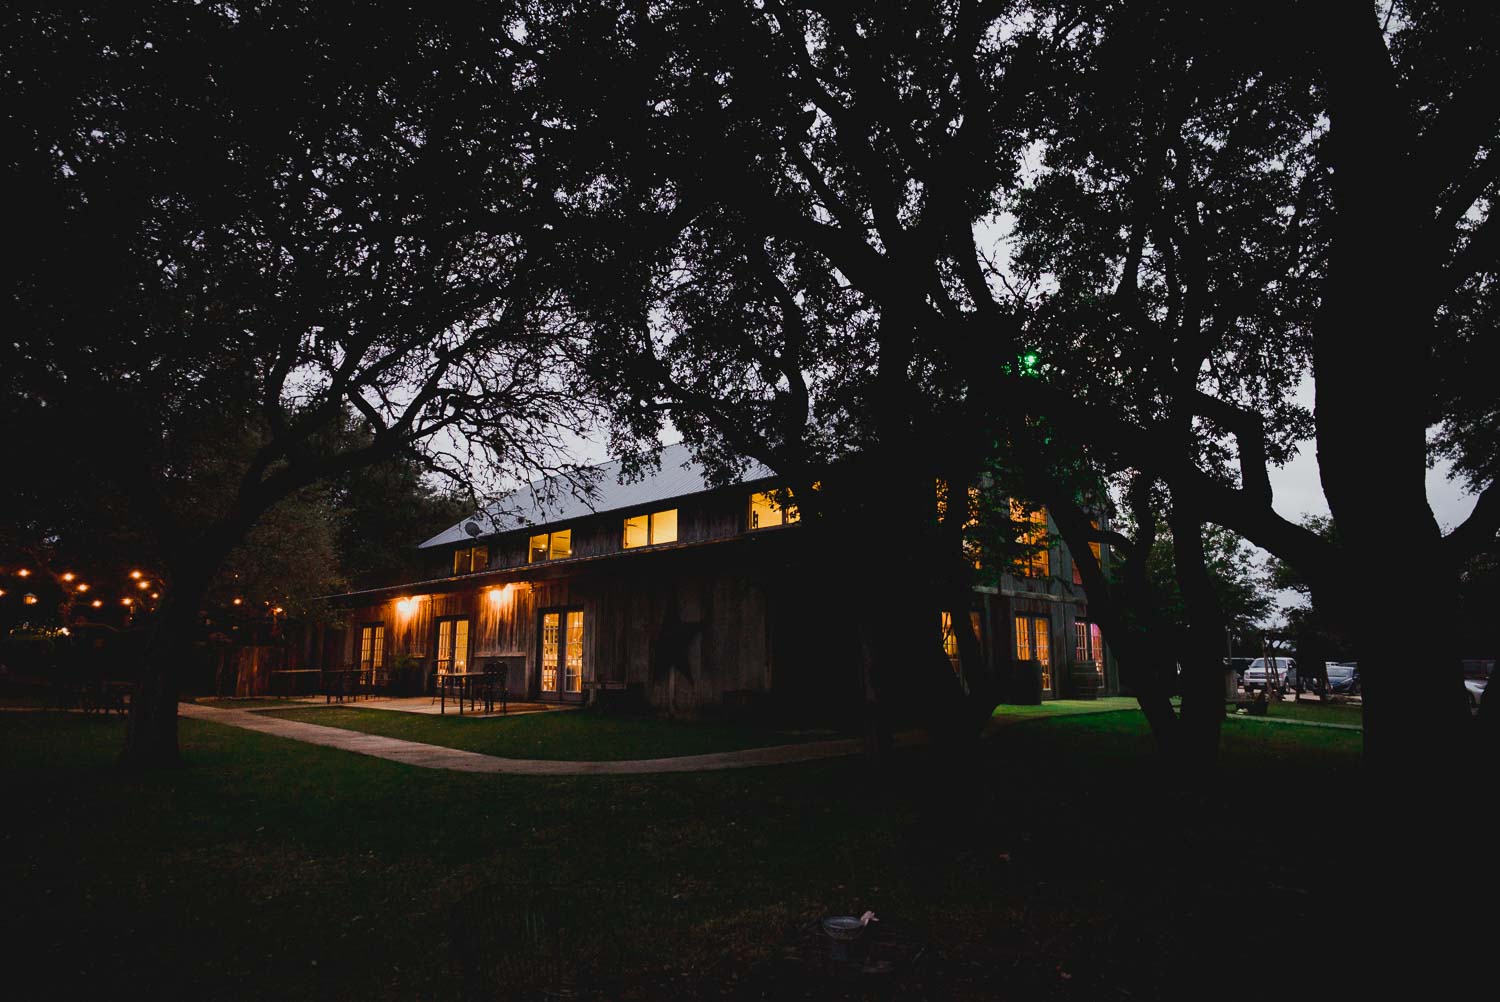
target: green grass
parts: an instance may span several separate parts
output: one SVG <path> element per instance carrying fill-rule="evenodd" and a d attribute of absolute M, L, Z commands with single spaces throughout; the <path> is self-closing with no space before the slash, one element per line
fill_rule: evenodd
<path fill-rule="evenodd" d="M 1138 709 L 1137 700 L 1129 697 L 1101 697 L 1094 700 L 1078 700 L 1066 699 L 1048 700 L 1038 705 L 1002 704 L 995 709 L 993 716 L 1003 722 L 1012 719 L 1039 719 L 1073 715 Z"/>
<path fill-rule="evenodd" d="M 197 703 L 212 707 L 231 709 L 256 710 L 299 707 L 305 705 L 299 697 L 207 697 L 196 699 Z"/>
<path fill-rule="evenodd" d="M 888 990 L 890 997 L 1157 997 L 1196 981 L 1199 962 L 1241 985 L 1258 970 L 1281 983 L 1295 957 L 1264 966 L 1254 929 L 1339 928 L 1343 872 L 1306 865 L 1287 851 L 1289 830 L 1314 843 L 1341 837 L 1357 813 L 1358 733 L 1233 722 L 1224 729 L 1222 796 L 1205 805 L 1174 794 L 1153 765 L 1150 737 L 1138 712 L 1080 714 L 998 729 L 977 760 L 944 761 L 934 749 L 902 753 L 878 772 L 857 758 L 781 768 L 669 776 L 548 779 L 428 771 L 200 721 L 181 722 L 186 768 L 137 778 L 114 769 L 124 721 L 80 714 L 0 714 L 0 793 L 8 806 L 0 866 L 8 907 L 0 911 L 0 939 L 11 953 L 6 991 L 12 998 L 94 996 L 100 983 L 149 985 L 164 998 L 518 998 L 566 988 L 600 998 L 843 997 L 846 988 L 784 958 L 818 915 L 868 909 L 934 946 Z M 561 714 L 546 726 L 608 723 Z"/>
<path fill-rule="evenodd" d="M 1295 702 L 1272 701 L 1268 705 L 1268 716 L 1274 719 L 1283 719 L 1362 726 L 1363 715 L 1361 704 L 1322 704 L 1312 700 L 1299 700 Z"/>
<path fill-rule="evenodd" d="M 517 715 L 513 717 L 467 717 L 454 714 L 439 716 L 337 706 L 264 711 L 262 715 L 352 730 L 510 758 L 595 761 L 672 757 L 787 744 L 830 735 L 657 718 L 602 715 L 586 711 L 558 711 Z"/>

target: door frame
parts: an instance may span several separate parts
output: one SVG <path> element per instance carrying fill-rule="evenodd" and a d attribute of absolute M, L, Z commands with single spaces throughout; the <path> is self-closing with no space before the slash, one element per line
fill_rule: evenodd
<path fill-rule="evenodd" d="M 432 622 L 432 672 L 436 672 L 442 660 L 443 651 L 440 646 L 441 624 L 445 622 L 452 623 L 459 621 L 467 621 L 466 636 L 466 649 L 464 653 L 464 661 L 466 668 L 472 663 L 474 640 L 474 618 L 465 612 L 454 615 L 435 617 Z M 458 650 L 455 642 L 454 649 L 454 657 L 457 658 Z"/>
<path fill-rule="evenodd" d="M 574 694 L 563 691 L 563 683 L 567 641 L 566 636 L 568 615 L 576 612 L 582 618 L 586 612 L 581 604 L 540 607 L 536 614 L 536 671 L 533 691 L 535 698 L 546 701 L 567 702 L 582 702 L 585 694 L 583 690 L 587 666 L 586 656 L 580 666 L 580 691 Z M 541 689 L 544 667 L 543 659 L 545 640 L 545 617 L 549 614 L 559 614 L 558 688 L 554 693 Z"/>

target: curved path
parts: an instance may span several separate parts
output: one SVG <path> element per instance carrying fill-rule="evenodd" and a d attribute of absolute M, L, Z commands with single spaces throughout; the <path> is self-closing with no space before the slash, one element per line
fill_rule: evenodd
<path fill-rule="evenodd" d="M 179 716 L 223 724 L 284 738 L 353 752 L 422 768 L 481 773 L 547 776 L 625 775 L 710 771 L 778 765 L 850 756 L 860 753 L 864 744 L 858 739 L 841 739 L 667 758 L 602 761 L 575 761 L 503 758 L 457 749 L 338 728 L 266 716 L 250 711 L 179 703 Z M 897 746 L 919 743 L 919 735 L 897 735 Z"/>

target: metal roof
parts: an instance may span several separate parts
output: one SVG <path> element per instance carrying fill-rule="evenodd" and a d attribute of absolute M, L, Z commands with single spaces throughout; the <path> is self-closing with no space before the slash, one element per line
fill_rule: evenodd
<path fill-rule="evenodd" d="M 572 484 L 564 477 L 556 476 L 533 482 L 526 488 L 511 492 L 486 511 L 473 514 L 419 545 L 423 549 L 459 543 L 476 536 L 464 527 L 470 523 L 477 525 L 477 536 L 486 536 L 531 526 L 543 526 L 595 514 L 640 506 L 711 490 L 703 466 L 693 460 L 685 443 L 663 447 L 658 467 L 633 484 L 621 481 L 621 463 L 617 461 L 590 468 L 596 472 L 593 495 L 580 497 Z M 773 477 L 771 470 L 754 462 L 734 483 L 746 483 Z"/>

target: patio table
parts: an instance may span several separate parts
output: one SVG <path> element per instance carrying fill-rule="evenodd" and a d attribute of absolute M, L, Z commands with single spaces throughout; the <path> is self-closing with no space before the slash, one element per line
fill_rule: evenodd
<path fill-rule="evenodd" d="M 459 713 L 464 714 L 464 702 L 466 698 L 472 707 L 476 701 L 475 686 L 482 688 L 485 712 L 492 712 L 495 699 L 495 682 L 502 682 L 502 705 L 504 701 L 503 683 L 504 672 L 489 670 L 448 672 L 438 672 L 436 677 L 440 706 L 440 715 L 445 714 L 446 708 L 446 697 L 449 685 L 455 686 L 457 694 Z"/>
<path fill-rule="evenodd" d="M 357 668 L 322 669 L 324 684 L 325 703 L 331 702 L 335 697 L 341 702 L 346 698 L 357 699 L 359 693 L 367 688 L 365 681 L 369 669 Z"/>

